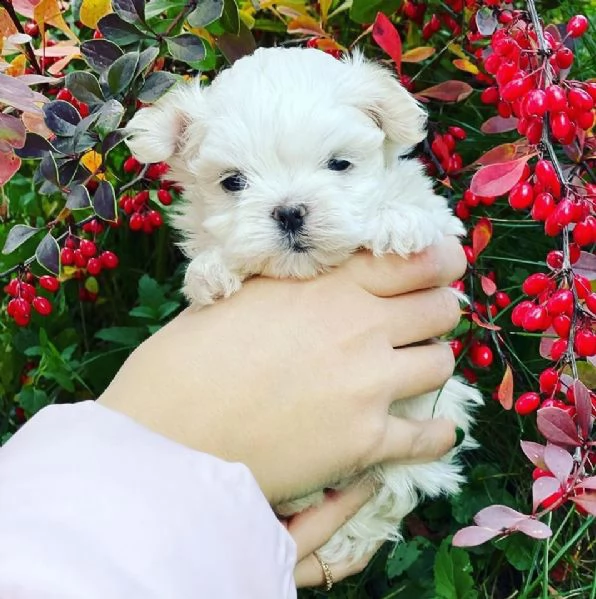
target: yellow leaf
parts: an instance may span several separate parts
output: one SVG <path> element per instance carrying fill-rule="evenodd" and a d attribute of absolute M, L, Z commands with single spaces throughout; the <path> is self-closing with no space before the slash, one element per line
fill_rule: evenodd
<path fill-rule="evenodd" d="M 467 58 L 466 54 L 463 49 L 462 46 L 453 42 L 449 42 L 447 45 L 447 49 L 454 54 L 460 58 L 464 59 Z"/>
<path fill-rule="evenodd" d="M 238 12 L 240 18 L 246 26 L 250 29 L 254 28 L 255 23 L 255 19 L 253 15 L 254 9 L 251 11 L 247 9 L 243 9 Z"/>
<path fill-rule="evenodd" d="M 80 9 L 80 21 L 85 25 L 93 29 L 97 29 L 97 24 L 100 19 L 112 11 L 111 0 L 83 0 Z"/>
<path fill-rule="evenodd" d="M 435 49 L 432 47 L 426 47 L 422 46 L 409 50 L 402 55 L 402 62 L 411 63 L 416 63 L 424 61 L 435 53 Z"/>
<path fill-rule="evenodd" d="M 104 178 L 103 173 L 98 173 L 98 172 L 102 165 L 102 156 L 98 153 L 93 150 L 89 150 L 81 159 L 81 164 L 87 168 L 91 173 L 96 175 L 99 178 Z"/>
<path fill-rule="evenodd" d="M 27 58 L 21 54 L 14 58 L 4 73 L 10 76 L 17 77 L 25 73 L 25 69 L 27 65 Z"/>
<path fill-rule="evenodd" d="M 5 9 L 3 7 L 0 11 L 0 51 L 2 50 L 4 43 L 4 39 L 18 32 L 12 20 Z"/>
<path fill-rule="evenodd" d="M 475 75 L 479 73 L 479 69 L 471 62 L 467 59 L 453 59 L 453 63 L 455 67 L 463 71 L 468 72 Z"/>
<path fill-rule="evenodd" d="M 326 23 L 329 9 L 332 3 L 332 0 L 320 0 L 319 4 L 320 10 L 321 20 L 324 25 Z"/>
<path fill-rule="evenodd" d="M 318 22 L 313 18 L 307 15 L 292 19 L 287 26 L 288 33 L 298 33 L 319 36 L 325 36 L 325 33 Z"/>
<path fill-rule="evenodd" d="M 34 19 L 42 31 L 44 31 L 47 24 L 53 26 L 62 32 L 73 41 L 78 41 L 77 37 L 68 26 L 63 17 L 61 8 L 58 4 L 58 0 L 42 0 L 35 6 L 33 14 Z"/>

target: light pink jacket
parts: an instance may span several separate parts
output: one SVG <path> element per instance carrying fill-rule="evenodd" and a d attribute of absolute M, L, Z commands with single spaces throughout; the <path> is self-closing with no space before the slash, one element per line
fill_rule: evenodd
<path fill-rule="evenodd" d="M 92 402 L 73 405 L 53 406 L 43 409 L 0 449 L 0 599 L 287 599 L 297 597 L 292 574 L 296 558 L 295 545 L 283 526 L 279 524 L 249 470 L 241 464 L 228 463 L 177 444 L 146 429 L 126 417 Z"/>

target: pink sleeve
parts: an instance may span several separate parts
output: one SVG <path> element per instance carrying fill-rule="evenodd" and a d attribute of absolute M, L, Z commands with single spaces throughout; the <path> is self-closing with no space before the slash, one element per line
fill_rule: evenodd
<path fill-rule="evenodd" d="M 73 405 L 53 406 L 43 409 L 0 450 L 0 597 L 12 599 L 170 599 L 225 598 L 284 599 L 297 597 L 292 574 L 296 558 L 294 541 L 276 519 L 249 470 L 241 464 L 231 464 L 181 446 L 146 429 L 126 417 L 91 401 Z"/>

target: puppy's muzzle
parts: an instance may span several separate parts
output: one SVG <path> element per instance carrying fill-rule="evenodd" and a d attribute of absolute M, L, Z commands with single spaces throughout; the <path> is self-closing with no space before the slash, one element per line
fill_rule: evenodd
<path fill-rule="evenodd" d="M 304 227 L 304 220 L 307 212 L 306 207 L 302 204 L 294 206 L 278 206 L 273 209 L 271 216 L 277 222 L 280 229 L 285 233 L 289 233 L 293 234 L 298 232 Z"/>

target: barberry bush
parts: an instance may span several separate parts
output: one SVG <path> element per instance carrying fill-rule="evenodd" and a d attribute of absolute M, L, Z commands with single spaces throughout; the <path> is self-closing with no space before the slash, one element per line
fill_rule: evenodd
<path fill-rule="evenodd" d="M 596 368 L 596 257 L 596 139 L 593 132 L 596 100 L 594 22 L 595 2 L 532 0 L 211 0 L 207 2 L 184 0 L 0 0 L 0 285 L 0 438 L 5 441 L 43 406 L 98 397 L 133 348 L 184 307 L 179 291 L 184 264 L 166 222 L 181 192 L 169 179 L 166 164 L 140 164 L 126 153 L 123 128 L 137 108 L 153 102 L 179 81 L 199 75 L 207 84 L 221 68 L 261 46 L 281 45 L 313 47 L 339 58 L 357 47 L 392 70 L 429 111 L 428 138 L 416 151 L 469 231 L 464 241 L 469 269 L 455 286 L 471 299 L 450 341 L 461 376 L 480 387 L 487 398 L 475 431 L 482 448 L 467 457 L 468 482 L 458 496 L 423 505 L 404 522 L 404 543 L 384 547 L 363 573 L 336 586 L 330 595 L 344 599 L 364 597 L 434 599 L 596 597 L 596 440 L 594 432 Z M 309 590 L 304 597 L 324 595 Z"/>

